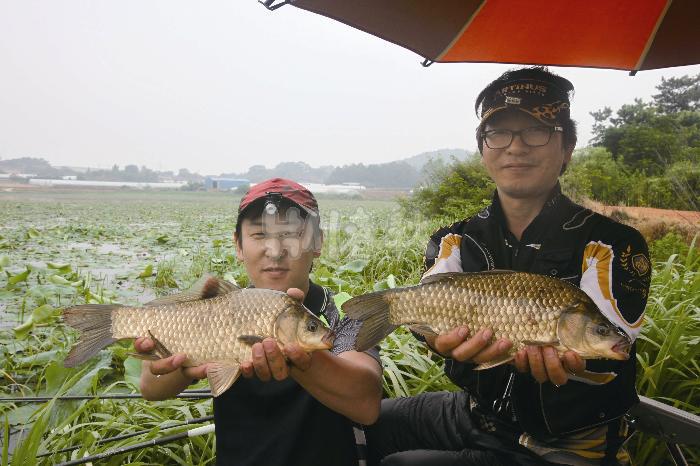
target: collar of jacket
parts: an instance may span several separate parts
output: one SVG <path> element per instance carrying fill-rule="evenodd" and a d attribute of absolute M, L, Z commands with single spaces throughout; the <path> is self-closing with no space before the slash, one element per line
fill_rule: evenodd
<path fill-rule="evenodd" d="M 553 224 L 558 224 L 561 213 L 557 207 L 565 197 L 562 192 L 559 182 L 557 182 L 540 212 L 527 227 L 523 233 L 522 238 L 535 236 L 551 228 Z M 492 202 L 489 208 L 491 214 L 501 227 L 503 232 L 509 231 L 497 191 L 494 191 Z"/>

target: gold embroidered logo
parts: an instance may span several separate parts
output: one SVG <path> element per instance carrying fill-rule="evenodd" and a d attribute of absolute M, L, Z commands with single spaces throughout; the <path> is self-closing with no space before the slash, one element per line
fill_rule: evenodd
<path fill-rule="evenodd" d="M 533 94 L 541 96 L 545 96 L 548 91 L 548 87 L 544 85 L 531 83 L 514 83 L 500 89 L 501 94 L 505 95 L 512 93 L 521 93 Z"/>
<path fill-rule="evenodd" d="M 538 118 L 542 118 L 550 120 L 556 119 L 558 113 L 563 110 L 569 108 L 569 102 L 558 101 L 551 104 L 547 104 L 536 107 L 531 112 L 534 117 Z"/>
<path fill-rule="evenodd" d="M 648 274 L 651 268 L 649 259 L 645 255 L 640 253 L 633 256 L 632 259 L 632 265 L 634 269 L 640 277 Z"/>

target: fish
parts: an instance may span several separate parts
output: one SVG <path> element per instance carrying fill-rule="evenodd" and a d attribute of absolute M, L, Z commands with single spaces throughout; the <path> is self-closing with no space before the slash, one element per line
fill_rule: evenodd
<path fill-rule="evenodd" d="M 406 326 L 413 331 L 424 336 L 443 334 L 456 327 L 465 325 L 472 331 L 489 327 L 493 332 L 492 341 L 507 337 L 513 344 L 507 354 L 475 366 L 476 370 L 488 369 L 512 361 L 516 352 L 530 345 L 552 345 L 560 355 L 569 350 L 576 352 L 584 359 L 599 359 L 628 360 L 631 343 L 629 337 L 603 315 L 592 300 L 579 288 L 562 280 L 539 274 L 500 270 L 473 273 L 455 272 L 437 274 L 425 277 L 420 285 L 392 289 L 360 295 L 345 302 L 341 308 L 349 318 L 362 321 L 355 343 L 355 350 L 362 351 L 374 346 L 400 326 Z"/>
<path fill-rule="evenodd" d="M 306 352 L 333 348 L 334 333 L 327 326 L 301 303 L 284 292 L 267 289 L 251 288 L 242 289 L 234 284 L 206 274 L 187 291 L 156 299 L 140 307 L 92 304 L 74 306 L 63 311 L 63 321 L 81 332 L 76 343 L 64 360 L 65 367 L 74 367 L 94 356 L 103 348 L 119 340 L 149 336 L 155 343 L 155 350 L 149 354 L 133 354 L 137 358 L 154 360 L 170 356 L 175 353 L 185 353 L 187 357 L 182 366 L 189 367 L 209 363 L 207 375 L 213 397 L 217 397 L 230 388 L 240 375 L 240 363 L 252 359 L 252 345 L 268 337 L 275 338 L 283 352 L 285 344 L 296 343 Z"/>

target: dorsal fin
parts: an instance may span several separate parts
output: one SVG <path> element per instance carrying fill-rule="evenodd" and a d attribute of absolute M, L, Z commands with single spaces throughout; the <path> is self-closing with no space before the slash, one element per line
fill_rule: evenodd
<path fill-rule="evenodd" d="M 493 270 L 484 271 L 478 272 L 449 272 L 434 274 L 423 278 L 420 283 L 422 285 L 450 279 L 463 278 L 466 276 L 483 275 L 490 275 L 513 274 L 518 272 L 510 270 L 505 270 L 495 269 Z"/>
<path fill-rule="evenodd" d="M 241 290 L 237 285 L 208 274 L 206 274 L 193 284 L 189 290 L 156 299 L 145 304 L 150 307 L 182 303 L 209 299 L 227 294 L 232 292 L 236 292 Z"/>

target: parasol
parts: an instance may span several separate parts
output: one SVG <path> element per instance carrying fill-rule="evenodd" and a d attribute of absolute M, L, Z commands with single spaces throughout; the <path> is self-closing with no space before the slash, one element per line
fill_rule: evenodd
<path fill-rule="evenodd" d="M 543 0 L 514 1 L 498 0 L 258 0 L 271 10 L 287 4 L 331 18 L 411 50 L 425 58 L 424 66 L 437 62 L 486 62 L 606 68 L 635 71 L 695 64 L 700 63 L 700 0 L 597 0 L 577 1 Z"/>

